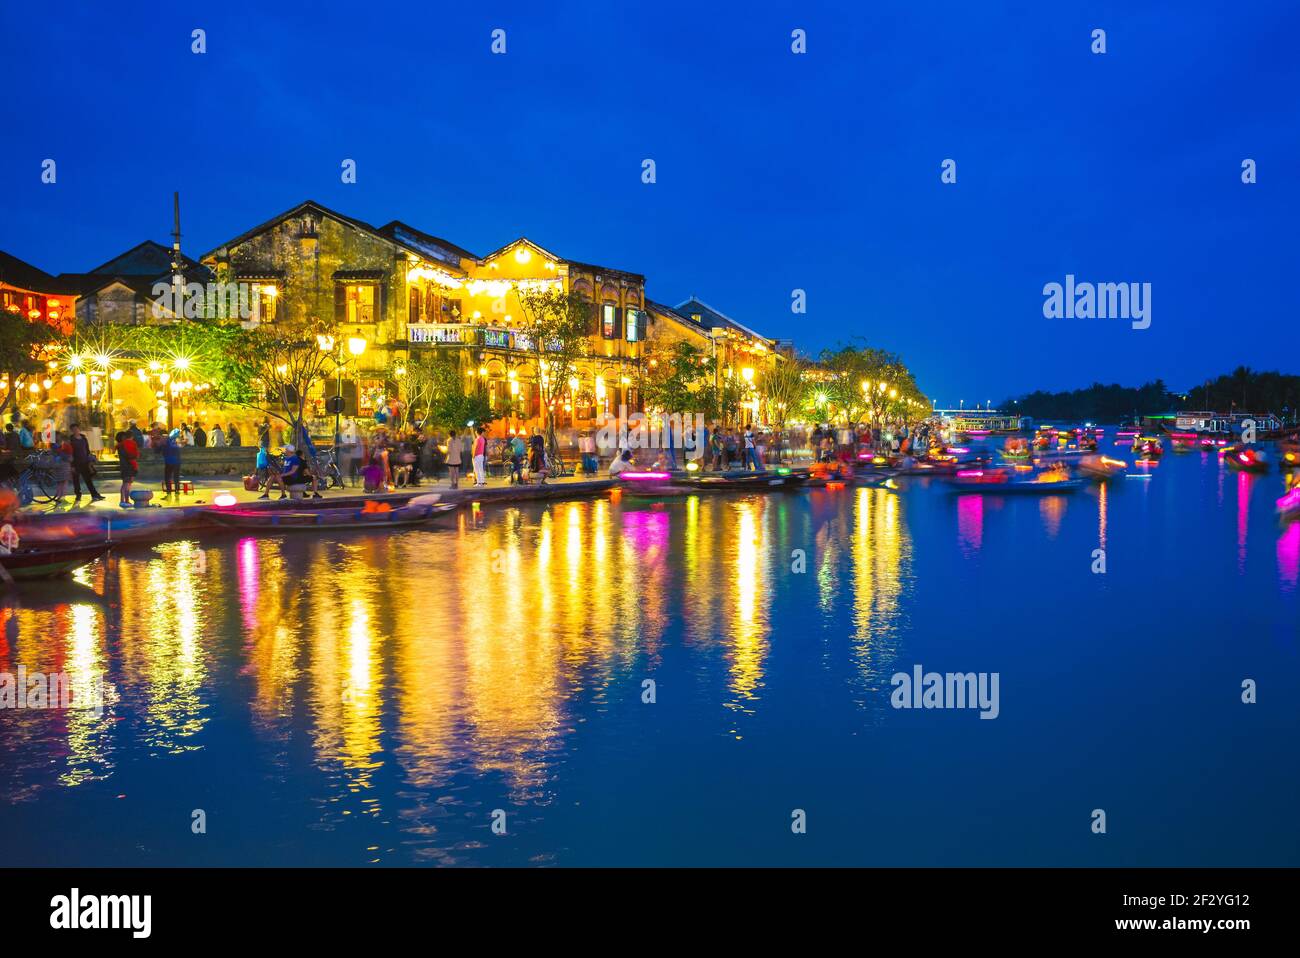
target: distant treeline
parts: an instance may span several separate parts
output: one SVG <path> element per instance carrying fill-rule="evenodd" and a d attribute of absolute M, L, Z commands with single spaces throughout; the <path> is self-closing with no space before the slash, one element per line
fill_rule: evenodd
<path fill-rule="evenodd" d="M 1300 397 L 1300 376 L 1271 372 L 1258 372 L 1239 366 L 1235 371 L 1180 392 L 1171 391 L 1161 379 L 1136 387 L 1096 383 L 1089 387 L 1065 392 L 1038 391 L 1005 400 L 1001 408 L 1042 420 L 1062 419 L 1101 422 L 1116 422 L 1137 416 L 1152 415 L 1184 409 L 1201 409 L 1228 412 L 1233 410 L 1277 414 L 1294 421 Z"/>

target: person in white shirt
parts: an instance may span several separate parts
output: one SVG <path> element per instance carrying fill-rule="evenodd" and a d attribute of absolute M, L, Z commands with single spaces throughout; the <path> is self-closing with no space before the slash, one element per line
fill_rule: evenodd
<path fill-rule="evenodd" d="M 214 426 L 213 430 L 209 436 L 210 445 L 214 447 L 222 447 L 226 446 L 226 441 L 225 434 L 219 424 Z"/>
<path fill-rule="evenodd" d="M 609 475 L 612 477 L 632 468 L 633 464 L 630 450 L 624 450 L 611 461 L 609 468 Z"/>

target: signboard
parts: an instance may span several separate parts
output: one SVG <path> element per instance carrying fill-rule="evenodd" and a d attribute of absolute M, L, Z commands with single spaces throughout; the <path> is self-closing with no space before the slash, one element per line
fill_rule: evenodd
<path fill-rule="evenodd" d="M 484 345 L 489 347 L 506 348 L 510 348 L 510 331 L 505 329 L 489 328 L 483 329 Z"/>

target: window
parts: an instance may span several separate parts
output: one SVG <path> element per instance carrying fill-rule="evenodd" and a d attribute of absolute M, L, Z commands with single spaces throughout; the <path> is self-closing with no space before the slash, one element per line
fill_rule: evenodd
<path fill-rule="evenodd" d="M 412 286 L 409 291 L 409 300 L 408 323 L 419 323 L 420 321 L 422 298 L 420 289 L 416 286 Z"/>
<path fill-rule="evenodd" d="M 645 325 L 645 314 L 643 310 L 629 308 L 625 312 L 626 338 L 627 342 L 632 343 L 637 342 L 644 337 Z"/>
<path fill-rule="evenodd" d="M 691 313 L 690 316 L 691 320 L 700 325 L 702 317 L 700 313 Z"/>
<path fill-rule="evenodd" d="M 461 314 L 461 305 L 460 300 L 447 298 L 438 288 L 431 284 L 427 286 L 425 297 L 425 321 L 431 323 L 455 323 L 459 321 Z"/>
<path fill-rule="evenodd" d="M 375 286 L 368 285 L 346 285 L 345 300 L 345 322 L 359 324 L 375 322 Z"/>
<path fill-rule="evenodd" d="M 612 304 L 602 304 L 602 334 L 604 339 L 614 339 L 618 337 L 618 326 L 617 319 L 618 307 Z"/>
<path fill-rule="evenodd" d="M 276 318 L 277 288 L 272 285 L 260 285 L 257 289 L 256 309 L 254 319 L 258 322 L 272 322 Z"/>

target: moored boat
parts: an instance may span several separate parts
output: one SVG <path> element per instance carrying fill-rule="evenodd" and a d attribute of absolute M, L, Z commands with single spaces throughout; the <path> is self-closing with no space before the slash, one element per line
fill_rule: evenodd
<path fill-rule="evenodd" d="M 66 547 L 37 547 L 19 548 L 6 554 L 0 554 L 0 564 L 13 580 L 46 579 L 64 575 L 92 562 L 106 554 L 113 545 L 108 542 L 97 542 L 89 545 Z"/>
<path fill-rule="evenodd" d="M 440 525 L 454 520 L 457 505 L 448 503 L 430 504 L 411 504 L 395 508 L 360 509 L 356 508 L 321 508 L 308 510 L 272 509 L 233 509 L 213 510 L 207 514 L 213 521 L 225 526 L 247 529 L 258 529 L 273 532 L 306 529 L 348 530 L 353 529 L 382 529 L 413 526 L 428 523 Z"/>

